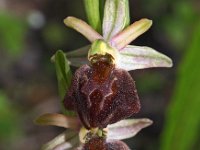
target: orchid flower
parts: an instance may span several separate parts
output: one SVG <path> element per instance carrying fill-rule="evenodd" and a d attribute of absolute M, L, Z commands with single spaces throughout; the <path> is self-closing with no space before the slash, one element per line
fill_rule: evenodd
<path fill-rule="evenodd" d="M 128 71 L 132 70 L 148 68 L 155 67 L 172 67 L 172 60 L 165 55 L 157 51 L 152 48 L 146 46 L 142 46 L 128 45 L 129 44 L 138 37 L 149 29 L 152 25 L 152 21 L 148 19 L 142 19 L 133 23 L 133 24 L 125 28 L 124 21 L 120 15 L 125 12 L 118 11 L 117 18 L 113 18 L 112 11 L 109 11 L 110 4 L 105 5 L 105 10 L 103 22 L 103 35 L 101 35 L 85 22 L 81 20 L 74 17 L 68 17 L 63 21 L 67 26 L 72 28 L 79 32 L 87 38 L 92 43 L 98 40 L 102 40 L 113 49 L 112 55 L 114 53 L 116 61 L 116 67 L 119 68 L 124 69 Z M 82 48 L 73 51 L 66 54 L 69 59 L 72 65 L 80 67 L 82 65 L 88 63 L 88 61 L 85 56 L 86 56 L 91 45 L 89 45 Z M 121 4 L 120 7 L 124 7 Z M 123 9 L 118 8 L 122 11 Z M 113 20 L 115 19 L 114 24 Z"/>
<path fill-rule="evenodd" d="M 80 94 L 77 88 L 80 82 L 75 80 L 81 79 L 81 72 L 85 79 L 87 77 L 87 82 L 90 80 L 87 74 L 91 68 L 87 66 L 80 67 L 73 81 L 72 80 L 72 85 L 67 94 L 67 99 L 65 96 L 65 108 L 72 110 L 78 111 L 80 120 L 76 117 L 59 114 L 44 114 L 36 119 L 35 123 L 41 125 L 52 125 L 66 128 L 67 130 L 43 146 L 43 150 L 71 150 L 69 149 L 83 150 L 87 147 L 90 147 L 91 142 L 101 143 L 105 146 L 113 145 L 114 142 L 116 145 L 123 146 L 125 150 L 129 148 L 124 144 L 117 141 L 133 137 L 142 129 L 152 124 L 151 120 L 146 118 L 140 119 L 129 119 L 121 120 L 127 117 L 134 113 L 138 112 L 140 108 L 137 93 L 134 82 L 126 72 L 132 70 L 156 67 L 172 67 L 172 60 L 163 54 L 149 47 L 143 46 L 128 45 L 134 40 L 149 29 L 152 25 L 152 21 L 148 19 L 142 19 L 133 23 L 127 27 L 128 22 L 127 15 L 127 0 L 119 0 L 115 1 L 111 0 L 106 0 L 102 28 L 102 36 L 84 21 L 74 17 L 68 17 L 63 21 L 67 26 L 73 28 L 87 38 L 91 43 L 91 44 L 76 50 L 63 54 L 61 51 L 59 54 L 65 62 L 67 63 L 68 60 L 71 65 L 79 67 L 90 63 L 95 66 L 99 59 L 100 58 L 95 56 L 106 56 L 109 66 L 113 65 L 116 70 L 114 77 L 118 78 L 122 72 L 123 76 L 127 78 L 126 80 L 132 84 L 126 88 L 134 91 L 131 96 L 135 97 L 132 101 L 131 105 L 132 112 L 130 113 L 131 110 L 119 109 L 128 113 L 124 116 L 121 114 L 117 116 L 111 112 L 110 116 L 106 116 L 107 118 L 98 122 L 95 117 L 90 114 L 90 116 L 95 118 L 93 121 L 85 116 L 84 112 L 81 112 L 81 108 L 85 111 L 93 112 L 91 110 L 78 106 L 79 104 L 74 105 L 74 102 L 69 102 L 69 99 L 74 99 L 74 94 L 81 95 Z M 120 89 L 121 82 L 115 84 L 118 86 L 117 90 L 124 92 L 122 88 Z M 53 56 L 51 60 L 56 61 L 56 56 Z M 120 101 L 121 98 L 117 98 L 113 100 Z M 79 97 L 79 100 L 84 101 L 85 99 Z M 122 101 L 126 104 L 126 97 Z M 117 8 L 115 5 L 116 1 L 118 3 Z M 106 141 L 102 140 L 105 135 Z M 87 91 L 89 86 L 83 90 Z M 107 105 L 104 109 L 109 109 Z M 100 59 L 105 59 L 105 57 L 101 57 Z M 128 108 L 128 102 L 126 106 Z M 122 84 L 124 87 L 125 83 Z M 95 85 L 89 84 L 95 86 Z"/>

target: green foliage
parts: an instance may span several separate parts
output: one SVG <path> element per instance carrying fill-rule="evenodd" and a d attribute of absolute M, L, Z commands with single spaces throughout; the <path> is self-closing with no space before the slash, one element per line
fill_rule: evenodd
<path fill-rule="evenodd" d="M 86 14 L 90 25 L 97 31 L 98 31 L 100 34 L 102 29 L 101 22 L 100 7 L 101 6 L 102 8 L 102 3 L 104 2 L 99 2 L 102 0 L 84 0 Z"/>
<path fill-rule="evenodd" d="M 65 53 L 63 51 L 59 50 L 58 50 L 55 55 L 55 66 L 56 72 L 58 83 L 59 94 L 62 101 L 63 102 L 64 97 L 71 83 L 72 75 L 68 61 L 66 58 Z M 66 113 L 64 110 L 64 113 L 71 114 L 71 112 L 67 111 Z M 64 107 L 63 105 L 62 103 L 62 107 Z"/>
<path fill-rule="evenodd" d="M 64 51 L 58 50 L 55 55 L 55 63 L 56 73 L 58 81 L 59 94 L 61 98 L 62 99 L 63 99 L 70 85 L 72 76 L 71 72 L 70 67 L 64 53 L 62 52 Z"/>
<path fill-rule="evenodd" d="M 199 93 L 200 85 L 200 72 L 199 65 L 200 67 L 199 59 L 200 53 L 199 49 L 200 49 L 199 43 L 200 39 L 200 21 L 199 21 L 194 31 L 194 34 L 189 47 L 187 50 L 185 57 L 182 62 L 178 76 L 178 80 L 175 89 L 173 98 L 168 110 L 166 118 L 166 122 L 164 130 L 162 139 L 161 150 L 187 150 L 198 149 L 194 146 L 199 142 L 198 140 L 200 125 L 200 108 L 199 110 L 200 102 L 200 91 Z"/>
<path fill-rule="evenodd" d="M 164 17 L 163 18 L 163 22 L 162 20 L 164 31 L 165 29 L 166 34 L 169 38 L 170 42 L 172 42 L 173 46 L 178 50 L 180 50 L 184 49 L 187 43 L 188 37 L 188 35 L 190 35 L 191 30 L 192 32 L 191 28 L 197 20 L 196 19 L 199 15 L 195 10 L 193 5 L 194 5 L 192 1 L 187 1 L 181 0 L 179 1 L 173 2 L 173 13 L 169 14 Z"/>
<path fill-rule="evenodd" d="M 7 98 L 5 94 L 1 91 L 0 92 L 0 141 L 4 141 L 11 140 L 11 139 L 17 137 L 15 136 L 19 136 L 20 130 L 19 126 L 18 125 L 18 120 L 19 122 L 18 116 L 16 112 L 13 108 L 11 104 L 9 103 Z"/>
<path fill-rule="evenodd" d="M 0 43 L 1 47 L 5 48 L 7 51 L 9 55 L 15 56 L 19 56 L 22 52 L 24 44 L 24 40 L 26 29 L 27 29 L 25 23 L 21 19 L 16 17 L 16 16 L 9 14 L 5 12 L 0 12 Z"/>
<path fill-rule="evenodd" d="M 150 93 L 156 92 L 163 86 L 161 85 L 165 85 L 164 84 L 165 79 L 164 79 L 163 75 L 155 72 L 153 73 L 150 72 L 148 73 L 143 74 L 138 77 L 137 78 L 137 88 L 141 95 L 146 94 L 152 92 Z"/>
<path fill-rule="evenodd" d="M 50 47 L 59 47 L 63 45 L 63 43 L 65 43 L 67 38 L 70 38 L 66 36 L 65 35 L 65 28 L 56 23 L 51 23 L 47 24 L 47 25 L 43 31 L 43 36 L 48 44 L 49 44 Z"/>
<path fill-rule="evenodd" d="M 100 16 L 101 20 L 103 20 L 104 12 L 105 0 L 101 0 L 99 1 L 100 5 Z"/>
<path fill-rule="evenodd" d="M 126 16 L 126 20 L 125 27 L 129 26 L 130 24 L 130 9 L 129 11 L 130 7 L 129 4 L 129 0 L 127 0 L 125 3 L 126 7 L 125 5 L 126 13 L 125 12 Z"/>

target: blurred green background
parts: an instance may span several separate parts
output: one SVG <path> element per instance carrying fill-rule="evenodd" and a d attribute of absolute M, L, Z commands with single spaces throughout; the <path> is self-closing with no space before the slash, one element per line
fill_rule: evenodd
<path fill-rule="evenodd" d="M 54 66 L 50 61 L 50 57 L 59 49 L 69 51 L 83 46 L 89 43 L 86 39 L 63 24 L 63 19 L 67 16 L 71 15 L 86 20 L 83 3 L 82 0 L 70 1 L 72 0 L 42 0 L 44 1 L 34 0 L 30 1 L 24 0 L 0 0 L 0 150 L 37 150 L 46 142 L 64 130 L 54 127 L 41 127 L 33 124 L 34 118 L 43 113 L 60 112 L 61 108 L 59 102 L 56 77 Z M 134 77 L 140 97 L 142 105 L 142 111 L 135 117 L 148 117 L 154 121 L 153 125 L 143 130 L 135 137 L 126 141 L 131 149 L 146 150 L 185 150 L 200 149 L 200 110 L 200 22 L 200 4 L 199 0 L 193 0 L 189 1 L 183 0 L 130 0 L 131 22 L 146 17 L 154 21 L 153 27 L 146 33 L 133 42 L 132 44 L 150 46 L 172 58 L 174 63 L 174 67 L 170 69 L 161 68 L 131 71 L 131 73 Z"/>

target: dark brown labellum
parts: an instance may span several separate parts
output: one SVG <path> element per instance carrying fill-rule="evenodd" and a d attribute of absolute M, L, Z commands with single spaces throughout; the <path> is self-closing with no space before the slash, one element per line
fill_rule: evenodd
<path fill-rule="evenodd" d="M 96 137 L 96 138 L 91 139 L 90 141 L 83 146 L 82 150 L 130 150 L 126 144 L 124 142 L 116 140 L 108 141 L 104 140 L 106 139 Z"/>
<path fill-rule="evenodd" d="M 108 125 L 116 122 L 128 117 L 135 113 L 137 113 L 140 109 L 140 104 L 134 81 L 133 80 L 128 72 L 122 69 L 117 69 L 112 65 L 106 62 L 97 61 L 97 62 L 91 66 L 85 65 L 81 67 L 76 71 L 69 91 L 66 95 L 64 102 L 65 108 L 75 110 L 79 115 L 80 119 L 85 127 L 87 129 L 99 127 L 100 128 L 104 128 Z"/>

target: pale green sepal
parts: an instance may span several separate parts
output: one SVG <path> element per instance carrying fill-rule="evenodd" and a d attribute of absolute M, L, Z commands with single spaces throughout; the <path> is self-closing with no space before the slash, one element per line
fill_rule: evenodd
<path fill-rule="evenodd" d="M 79 67 L 85 64 L 89 64 L 89 62 L 87 58 L 89 49 L 90 49 L 91 45 L 86 45 L 88 46 L 85 46 L 76 50 L 71 51 L 66 53 L 66 56 L 68 60 L 70 65 L 75 67 Z"/>
<path fill-rule="evenodd" d="M 66 53 L 65 54 L 68 59 L 73 58 L 71 59 L 76 58 L 83 58 L 81 57 L 85 58 L 83 57 L 87 58 L 88 52 L 91 46 L 92 45 L 89 45 L 82 47 L 78 49 L 70 51 Z M 55 62 L 55 56 L 54 54 L 51 58 L 51 61 L 54 62 Z M 72 65 L 73 67 L 73 64 Z"/>
<path fill-rule="evenodd" d="M 121 31 L 129 24 L 130 20 L 129 13 L 129 9 L 128 0 L 107 0 L 105 4 L 104 14 L 103 23 L 103 36 L 106 41 L 108 41 L 115 35 Z"/>
<path fill-rule="evenodd" d="M 88 46 L 85 46 L 76 50 L 75 50 L 65 53 L 65 57 L 67 58 L 66 60 L 70 66 L 79 67 L 85 64 L 89 64 L 89 62 L 87 58 L 89 49 L 90 49 L 91 45 L 86 45 Z M 54 54 L 51 58 L 51 61 L 54 62 L 55 62 L 55 56 Z"/>
<path fill-rule="evenodd" d="M 78 135 L 75 136 L 69 140 L 56 146 L 53 150 L 79 150 L 77 148 L 80 144 Z"/>
<path fill-rule="evenodd" d="M 87 23 L 80 19 L 73 17 L 69 16 L 71 17 L 68 17 L 65 19 L 64 20 L 65 25 L 72 28 L 83 35 L 84 36 L 91 42 L 93 42 L 98 39 L 103 39 L 103 37 L 90 26 Z"/>
<path fill-rule="evenodd" d="M 107 137 L 108 141 L 110 139 L 118 140 L 121 140 L 133 137 L 134 136 L 142 129 L 149 126 L 153 123 L 150 119 L 143 118 L 141 119 L 130 119 L 122 120 L 114 124 L 108 125 L 108 132 Z"/>
<path fill-rule="evenodd" d="M 70 139 L 73 139 L 75 136 L 76 138 L 77 132 L 67 129 L 69 130 L 67 130 L 50 141 L 49 142 L 42 146 L 42 150 L 55 150 L 55 148 L 59 145 L 64 143 L 69 142 L 70 145 Z"/>
<path fill-rule="evenodd" d="M 88 45 L 80 48 L 66 53 L 67 58 L 83 57 L 87 57 L 89 49 L 90 49 L 91 45 Z"/>
<path fill-rule="evenodd" d="M 85 64 L 90 64 L 89 60 L 88 62 L 87 56 L 83 57 L 79 57 L 69 58 L 68 59 L 70 65 L 75 67 L 79 67 Z"/>
<path fill-rule="evenodd" d="M 172 60 L 167 56 L 149 47 L 135 46 L 129 45 L 120 51 L 119 58 L 119 60 L 116 67 L 119 68 L 124 69 L 128 71 L 132 70 L 148 68 L 157 67 L 172 67 Z"/>
<path fill-rule="evenodd" d="M 99 1 L 101 0 L 84 0 L 85 9 L 89 24 L 97 31 L 98 31 L 100 34 L 102 29 L 101 24 L 100 9 L 100 3 Z"/>

